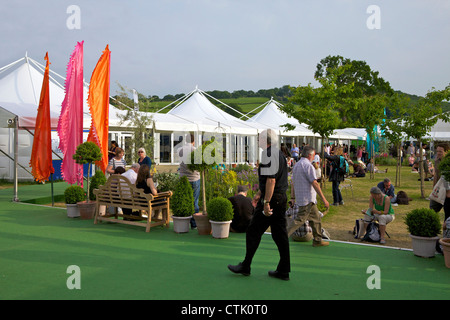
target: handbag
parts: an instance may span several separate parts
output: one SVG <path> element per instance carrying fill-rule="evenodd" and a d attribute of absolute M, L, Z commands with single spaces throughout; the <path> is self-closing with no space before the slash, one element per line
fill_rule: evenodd
<path fill-rule="evenodd" d="M 436 184 L 433 189 L 429 197 L 429 199 L 437 202 L 443 205 L 445 201 L 446 197 L 446 190 L 444 186 L 444 182 L 443 177 L 441 177 Z"/>

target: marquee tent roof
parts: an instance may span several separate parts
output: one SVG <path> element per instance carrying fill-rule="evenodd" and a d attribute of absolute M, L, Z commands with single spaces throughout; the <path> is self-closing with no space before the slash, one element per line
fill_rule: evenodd
<path fill-rule="evenodd" d="M 288 117 L 284 112 L 279 109 L 280 103 L 276 102 L 276 101 L 272 99 L 259 107 L 265 106 L 262 110 L 251 118 L 247 120 L 247 122 L 254 123 L 258 123 L 279 131 L 280 135 L 287 136 L 320 136 L 315 134 L 303 124 L 300 124 L 296 119 Z M 293 125 L 297 128 L 295 130 L 289 131 L 284 127 L 281 126 L 288 123 Z"/>
<path fill-rule="evenodd" d="M 34 128 L 37 114 L 45 67 L 29 57 L 26 56 L 0 69 L 0 116 L 3 118 L 12 118 L 18 115 L 19 123 L 19 127 Z M 50 68 L 50 79 L 49 83 L 50 99 L 50 112 L 52 129 L 56 130 L 61 110 L 61 105 L 65 96 L 64 86 L 59 83 L 55 78 L 55 76 L 60 78 L 64 82 L 65 78 L 54 72 Z M 87 102 L 88 92 L 88 84 L 85 84 L 83 94 L 84 128 L 89 128 L 91 123 L 89 109 Z M 119 120 L 116 115 L 119 110 L 110 104 L 110 126 L 115 124 Z M 4 120 L 0 127 L 7 127 L 7 123 Z"/>
<path fill-rule="evenodd" d="M 441 120 L 438 120 L 434 127 L 431 129 L 430 134 L 426 137 L 438 141 L 450 141 L 450 123 L 447 123 Z"/>
<path fill-rule="evenodd" d="M 303 123 L 299 123 L 296 119 L 288 117 L 279 107 L 281 104 L 276 101 L 272 99 L 259 107 L 265 106 L 261 111 L 247 121 L 248 122 L 255 122 L 269 126 L 276 130 L 279 130 L 281 135 L 286 136 L 311 136 L 320 137 L 319 134 L 316 134 Z M 365 133 L 365 129 L 353 128 L 337 129 L 330 138 L 334 139 L 351 140 L 365 140 L 366 135 Z M 281 126 L 288 123 L 293 125 L 297 128 L 291 131 L 286 131 L 286 128 Z"/>
<path fill-rule="evenodd" d="M 179 117 L 184 120 L 190 121 L 198 125 L 198 130 L 210 132 L 216 132 L 219 130 L 224 133 L 231 133 L 255 135 L 265 127 L 257 124 L 251 124 L 239 119 L 220 109 L 205 97 L 206 93 L 196 87 L 196 89 L 182 98 L 166 115 Z M 164 114 L 155 114 L 155 116 L 164 117 Z"/>

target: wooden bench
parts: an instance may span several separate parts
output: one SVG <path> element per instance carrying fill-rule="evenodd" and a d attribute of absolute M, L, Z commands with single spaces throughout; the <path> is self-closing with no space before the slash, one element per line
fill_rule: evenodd
<path fill-rule="evenodd" d="M 146 232 L 149 232 L 151 227 L 162 225 L 169 227 L 169 215 L 171 191 L 160 193 L 156 196 L 144 193 L 143 189 L 136 188 L 127 178 L 117 174 L 110 176 L 105 185 L 101 186 L 93 191 L 96 196 L 96 207 L 94 225 L 99 221 L 105 221 L 146 227 Z M 119 214 L 117 208 L 125 208 L 139 211 L 144 210 L 147 212 L 147 217 L 139 215 L 137 216 L 133 215 Z M 114 214 L 109 214 L 106 209 L 105 215 L 100 215 L 100 208 L 104 206 L 109 206 L 114 207 Z M 143 219 L 147 223 L 142 223 Z"/>

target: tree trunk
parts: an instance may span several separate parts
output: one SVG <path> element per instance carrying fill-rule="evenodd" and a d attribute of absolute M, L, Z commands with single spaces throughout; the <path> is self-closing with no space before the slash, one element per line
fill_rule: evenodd
<path fill-rule="evenodd" d="M 203 169 L 201 172 L 202 187 L 203 203 L 203 214 L 206 215 L 207 213 L 206 202 L 206 198 L 205 181 L 205 173 Z"/>
<path fill-rule="evenodd" d="M 422 143 L 421 139 L 418 139 L 420 149 L 419 150 L 419 166 L 420 182 L 421 194 L 421 198 L 425 198 L 424 182 L 424 178 L 423 174 L 424 174 L 423 156 L 423 152 Z"/>
<path fill-rule="evenodd" d="M 396 187 L 400 187 L 400 182 L 401 164 L 401 151 L 400 146 L 401 148 L 401 143 L 400 141 L 397 145 L 397 159 L 396 174 L 396 178 L 395 185 Z"/>
<path fill-rule="evenodd" d="M 321 188 L 323 191 L 325 187 L 326 173 L 326 161 L 324 155 L 325 151 L 324 140 L 325 140 L 323 136 L 322 137 L 322 144 L 321 157 L 322 165 L 321 163 L 322 171 Z"/>
<path fill-rule="evenodd" d="M 86 202 L 89 202 L 90 200 L 89 180 L 89 176 L 91 169 L 92 162 L 88 164 L 87 180 L 87 198 Z"/>
<path fill-rule="evenodd" d="M 370 172 L 370 179 L 373 180 L 374 178 L 375 159 L 375 156 L 373 139 L 371 137 L 371 147 L 370 145 L 371 151 L 371 162 L 372 164 Z"/>

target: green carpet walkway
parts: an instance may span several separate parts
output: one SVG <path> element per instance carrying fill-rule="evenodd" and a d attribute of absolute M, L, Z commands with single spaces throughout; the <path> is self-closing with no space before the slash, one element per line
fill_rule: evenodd
<path fill-rule="evenodd" d="M 310 243 L 291 243 L 291 280 L 287 282 L 267 277 L 267 271 L 275 268 L 278 261 L 278 251 L 269 234 L 265 235 L 252 265 L 252 275 L 248 277 L 233 274 L 226 269 L 228 264 L 235 264 L 242 260 L 245 253 L 245 234 L 231 234 L 228 239 L 215 239 L 210 236 L 200 236 L 195 229 L 186 234 L 175 234 L 171 228 L 154 227 L 149 234 L 144 232 L 144 228 L 106 223 L 94 225 L 93 221 L 67 218 L 65 209 L 11 202 L 12 189 L 0 190 L 0 299 L 80 299 L 223 300 L 239 300 L 370 299 L 448 299 L 450 292 L 450 269 L 445 267 L 443 256 L 439 255 L 432 259 L 418 258 L 410 251 L 397 250 L 334 242 L 329 247 L 313 248 Z M 47 196 L 50 185 L 20 187 L 19 200 Z M 79 267 L 81 289 L 69 289 L 66 282 L 73 274 L 68 268 L 73 265 Z M 379 282 L 375 281 L 370 265 L 379 268 Z M 368 289 L 368 284 L 380 284 L 380 289 Z M 59 193 L 65 188 L 65 183 L 55 185 Z"/>

